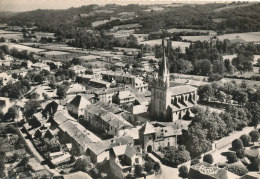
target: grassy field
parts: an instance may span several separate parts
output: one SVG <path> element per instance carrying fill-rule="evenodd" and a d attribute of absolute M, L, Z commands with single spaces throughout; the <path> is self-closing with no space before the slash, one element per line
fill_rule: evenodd
<path fill-rule="evenodd" d="M 194 29 L 181 29 L 174 28 L 166 30 L 170 33 L 179 32 L 195 32 L 208 33 L 206 32 L 212 33 L 216 33 L 216 32 L 212 30 L 208 30 Z"/>
<path fill-rule="evenodd" d="M 209 39 L 213 36 L 207 35 L 203 35 L 201 36 L 181 36 L 183 40 L 186 40 L 194 42 L 197 41 L 206 41 L 211 40 Z"/>
<path fill-rule="evenodd" d="M 0 37 L 3 37 L 9 39 L 20 39 L 18 40 L 23 39 L 23 34 L 20 32 L 16 32 L 10 31 L 0 30 Z"/>
<path fill-rule="evenodd" d="M 234 42 L 260 42 L 260 32 L 249 32 L 247 33 L 240 33 L 226 34 L 218 36 L 218 39 L 222 41 L 225 39 L 227 39 Z M 186 40 L 194 42 L 194 41 L 198 41 L 211 40 L 209 39 L 213 36 L 207 35 L 201 36 L 181 36 L 183 40 Z"/>
<path fill-rule="evenodd" d="M 110 21 L 108 20 L 104 20 L 102 21 L 96 21 L 92 23 L 92 27 L 97 27 L 98 26 L 106 23 Z"/>
<path fill-rule="evenodd" d="M 57 51 L 49 51 L 45 52 L 41 52 L 41 54 L 44 54 L 48 56 L 62 55 L 66 55 L 70 53 L 67 52 Z"/>
<path fill-rule="evenodd" d="M 185 52 L 185 48 L 190 46 L 190 43 L 188 42 L 172 41 L 172 47 L 175 49 L 179 47 L 180 47 L 181 51 L 184 52 Z M 152 40 L 140 42 L 140 44 L 151 45 L 149 46 L 161 45 L 162 41 L 161 39 L 155 39 L 157 40 Z"/>
<path fill-rule="evenodd" d="M 239 33 L 229 34 L 225 34 L 221 36 L 218 36 L 219 40 L 229 39 L 230 41 L 237 40 L 241 39 L 242 40 L 246 42 L 260 42 L 260 32 L 249 32 L 247 33 Z"/>
<path fill-rule="evenodd" d="M 15 48 L 19 50 L 19 51 L 26 50 L 29 52 L 32 52 L 37 53 L 45 51 L 44 49 L 33 48 L 31 47 L 18 44 L 10 43 L 3 43 L 1 44 L 6 45 L 10 48 Z"/>

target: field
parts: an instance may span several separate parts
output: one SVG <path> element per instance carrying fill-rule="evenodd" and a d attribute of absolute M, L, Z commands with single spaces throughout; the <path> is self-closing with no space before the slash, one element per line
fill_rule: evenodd
<path fill-rule="evenodd" d="M 215 33 L 216 35 L 216 32 L 212 30 L 207 30 L 193 29 L 181 29 L 174 28 L 166 30 L 170 33 L 179 32 L 196 32 L 207 33 L 207 32 L 211 33 Z"/>
<path fill-rule="evenodd" d="M 224 41 L 222 40 L 227 39 L 234 42 L 260 42 L 260 32 L 250 32 L 246 33 L 240 33 L 226 34 L 219 36 L 218 37 L 219 40 Z M 186 40 L 194 42 L 195 41 L 199 41 L 210 40 L 211 37 L 213 37 L 209 35 L 203 36 L 181 36 L 183 40 Z"/>
<path fill-rule="evenodd" d="M 188 42 L 172 41 L 172 47 L 175 49 L 179 47 L 180 47 L 181 51 L 184 52 L 185 52 L 185 48 L 190 46 L 190 43 Z M 152 40 L 140 42 L 140 44 L 148 45 L 153 46 L 157 45 L 161 45 L 162 41 L 161 39 L 155 39 L 157 40 Z"/>
<path fill-rule="evenodd" d="M 61 55 L 65 55 L 70 54 L 68 52 L 56 51 L 47 51 L 45 52 L 41 52 L 41 54 L 49 55 L 50 56 Z"/>
<path fill-rule="evenodd" d="M 29 52 L 32 52 L 37 53 L 45 51 L 46 50 L 42 49 L 34 48 L 18 44 L 10 43 L 3 43 L 1 44 L 6 45 L 10 48 L 15 48 L 19 50 L 19 51 L 26 50 Z"/>
<path fill-rule="evenodd" d="M 92 23 L 92 27 L 97 27 L 98 26 L 106 23 L 110 21 L 108 20 L 104 20 L 102 21 L 96 21 Z"/>
<path fill-rule="evenodd" d="M 35 34 L 33 34 L 37 37 L 36 38 L 40 40 L 42 36 L 43 37 L 50 38 L 55 38 L 54 33 L 40 32 L 35 32 Z"/>
<path fill-rule="evenodd" d="M 193 42 L 198 41 L 206 41 L 211 40 L 209 39 L 213 36 L 207 35 L 203 35 L 201 36 L 181 36 L 182 39 L 185 40 Z"/>
<path fill-rule="evenodd" d="M 0 37 L 3 37 L 9 39 L 20 39 L 18 40 L 23 39 L 23 34 L 20 32 L 16 32 L 10 31 L 0 30 Z"/>
<path fill-rule="evenodd" d="M 249 42 L 260 42 L 260 32 L 249 32 L 247 33 L 239 33 L 229 34 L 225 34 L 221 36 L 218 36 L 219 40 L 229 39 L 230 41 L 237 40 L 241 39 L 242 41 Z"/>

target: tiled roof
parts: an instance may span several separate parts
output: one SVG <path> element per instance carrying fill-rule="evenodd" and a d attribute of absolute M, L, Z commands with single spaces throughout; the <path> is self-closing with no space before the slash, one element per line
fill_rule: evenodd
<path fill-rule="evenodd" d="M 102 89 L 95 91 L 94 92 L 94 93 L 99 95 L 104 94 L 114 93 L 120 91 L 124 90 L 124 87 L 117 87 L 119 88 L 114 88 Z"/>
<path fill-rule="evenodd" d="M 182 94 L 187 93 L 189 93 L 197 90 L 197 88 L 189 85 L 182 85 L 180 86 L 170 87 L 171 95 L 173 96 Z"/>
<path fill-rule="evenodd" d="M 133 93 L 127 90 L 125 91 L 120 91 L 118 96 L 120 100 L 121 99 L 130 98 L 134 98 L 135 96 Z"/>
<path fill-rule="evenodd" d="M 75 119 L 69 115 L 67 111 L 62 111 L 60 112 L 59 112 L 55 114 L 53 120 L 54 118 L 54 120 L 59 126 L 62 122 L 63 123 L 68 120 L 75 121 L 77 120 Z"/>
<path fill-rule="evenodd" d="M 88 100 L 88 99 L 81 95 L 77 95 L 75 98 L 70 101 L 68 105 L 73 105 L 71 106 L 75 107 L 79 109 L 82 109 L 86 107 L 88 105 L 92 103 Z"/>
<path fill-rule="evenodd" d="M 153 125 L 151 124 L 147 121 L 141 128 L 140 130 L 144 135 L 149 134 L 156 133 L 156 131 Z"/>
<path fill-rule="evenodd" d="M 73 173 L 70 174 L 64 175 L 63 174 L 63 179 L 91 179 L 93 178 L 86 173 L 81 171 Z"/>
<path fill-rule="evenodd" d="M 71 84 L 68 89 L 66 93 L 68 94 L 71 93 L 76 93 L 85 92 L 86 90 L 84 86 L 80 84 L 74 83 L 76 84 Z"/>
<path fill-rule="evenodd" d="M 94 143 L 90 143 L 88 147 L 91 151 L 97 155 L 111 148 L 119 145 L 132 144 L 134 143 L 134 141 L 132 137 L 128 136 L 124 136 L 122 137 L 116 137 L 112 139 L 105 140 L 98 142 Z"/>

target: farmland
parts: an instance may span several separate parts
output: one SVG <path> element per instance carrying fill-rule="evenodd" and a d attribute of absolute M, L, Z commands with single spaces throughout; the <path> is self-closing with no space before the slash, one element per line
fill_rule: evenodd
<path fill-rule="evenodd" d="M 212 30 L 207 30 L 193 29 L 182 29 L 173 28 L 166 30 L 170 33 L 181 32 L 197 32 L 206 33 L 210 33 L 214 34 L 215 33 L 216 35 L 216 32 Z"/>
<path fill-rule="evenodd" d="M 20 39 L 18 40 L 23 39 L 23 34 L 20 32 L 14 32 L 10 31 L 0 30 L 0 37 L 3 37 L 7 39 Z"/>
<path fill-rule="evenodd" d="M 68 52 L 56 51 L 47 51 L 45 52 L 41 52 L 41 54 L 52 56 L 57 55 L 65 55 L 70 54 Z"/>
<path fill-rule="evenodd" d="M 10 48 L 15 48 L 20 51 L 25 50 L 29 51 L 27 52 L 32 52 L 37 53 L 45 51 L 46 50 L 42 49 L 34 48 L 23 45 L 11 43 L 2 43 L 2 45 L 6 45 Z"/>
<path fill-rule="evenodd" d="M 188 42 L 172 41 L 172 47 L 175 49 L 179 47 L 180 47 L 181 51 L 184 52 L 185 52 L 185 48 L 190 46 L 190 43 Z M 140 42 L 140 44 L 148 45 L 153 46 L 162 44 L 161 43 L 161 39 L 156 39 L 158 40 L 152 40 Z"/>

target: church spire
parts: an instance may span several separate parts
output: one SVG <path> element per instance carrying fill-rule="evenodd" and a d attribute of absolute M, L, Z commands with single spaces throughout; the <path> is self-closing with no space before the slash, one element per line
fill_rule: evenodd
<path fill-rule="evenodd" d="M 168 60 L 165 55 L 165 50 L 164 41 L 164 37 L 162 40 L 163 53 L 162 64 L 161 69 L 162 67 L 162 76 L 161 76 L 163 80 L 166 85 L 166 87 L 169 87 L 169 73 L 168 64 Z"/>

